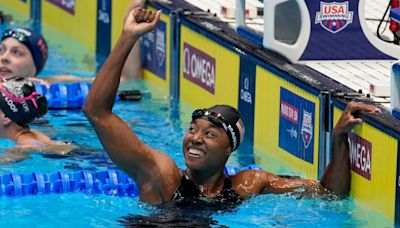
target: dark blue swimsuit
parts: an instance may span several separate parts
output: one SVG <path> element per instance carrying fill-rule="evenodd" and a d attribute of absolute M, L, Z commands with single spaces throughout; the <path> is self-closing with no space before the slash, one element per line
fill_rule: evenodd
<path fill-rule="evenodd" d="M 171 202 L 156 206 L 156 210 L 151 209 L 149 215 L 141 215 L 131 214 L 121 217 L 118 221 L 126 227 L 208 227 L 227 227 L 220 224 L 212 218 L 215 213 L 228 212 L 233 212 L 242 201 L 239 195 L 232 189 L 232 185 L 229 178 L 225 179 L 223 188 L 221 192 L 218 196 L 211 198 L 203 195 L 200 191 L 183 170 L 181 184 L 175 192 Z"/>
<path fill-rule="evenodd" d="M 242 201 L 241 197 L 233 190 L 231 182 L 229 178 L 225 178 L 224 185 L 222 190 L 218 196 L 211 198 L 206 196 L 202 194 L 195 184 L 191 181 L 188 175 L 183 171 L 181 183 L 177 190 L 175 192 L 172 200 L 179 204 L 185 201 L 193 202 L 194 201 L 201 200 L 206 201 L 211 203 L 224 204 L 237 204 Z"/>

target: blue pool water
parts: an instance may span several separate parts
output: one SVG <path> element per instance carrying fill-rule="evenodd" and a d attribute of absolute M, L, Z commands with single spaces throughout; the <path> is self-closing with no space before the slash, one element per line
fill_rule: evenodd
<path fill-rule="evenodd" d="M 152 215 L 159 209 L 140 202 L 137 198 L 123 197 L 115 197 L 104 195 L 89 195 L 82 193 L 67 193 L 36 196 L 14 197 L 1 197 L 0 202 L 0 227 L 19 226 L 30 224 L 37 226 L 79 226 L 102 227 L 106 225 L 112 227 L 121 225 L 118 221 L 121 217 L 129 214 L 142 215 Z M 330 202 L 317 199 L 298 199 L 284 195 L 263 195 L 254 197 L 233 210 L 226 211 L 202 212 L 208 221 L 213 221 L 216 227 L 224 225 L 229 227 L 304 226 L 358 226 L 362 227 L 373 225 L 377 220 L 386 221 L 373 212 L 366 212 L 358 208 L 352 200 L 336 201 Z M 49 123 L 42 125 L 34 125 L 33 127 L 49 134 L 52 138 L 68 140 L 81 147 L 72 157 L 59 159 L 43 157 L 39 154 L 33 154 L 33 158 L 19 163 L 0 167 L 0 176 L 10 172 L 19 173 L 30 173 L 34 171 L 46 173 L 52 173 L 58 171 L 72 172 L 83 169 L 96 170 L 105 170 L 111 168 L 115 168 L 102 148 L 92 128 L 80 111 L 71 111 L 59 110 L 49 112 L 46 118 Z M 171 155 L 180 167 L 184 167 L 183 157 L 181 153 L 181 141 L 188 123 L 178 118 L 188 116 L 189 107 L 179 107 L 166 98 L 146 98 L 141 102 L 117 103 L 114 111 L 123 117 L 144 142 Z M 229 161 L 228 165 L 241 166 L 252 164 L 253 160 L 252 152 L 239 150 L 233 154 Z M 151 91 L 156 93 L 154 89 L 142 82 L 133 85 L 145 91 Z M 5 141 L 4 146 L 11 146 L 10 142 Z M 290 172 L 289 168 L 281 167 L 280 169 Z M 186 211 L 183 216 L 191 216 Z M 365 217 L 366 213 L 370 216 Z"/>
<path fill-rule="evenodd" d="M 326 201 L 318 199 L 300 199 L 287 195 L 264 195 L 256 196 L 246 201 L 237 207 L 229 210 L 218 210 L 193 208 L 184 212 L 165 210 L 140 202 L 138 198 L 124 197 L 116 197 L 99 194 L 95 196 L 79 192 L 75 193 L 17 197 L 0 197 L 0 227 L 19 227 L 23 226 L 44 227 L 121 227 L 121 219 L 129 215 L 138 215 L 154 217 L 160 221 L 166 216 L 173 215 L 181 219 L 186 218 L 191 226 L 210 224 L 214 227 L 267 227 L 272 226 L 285 227 L 391 227 L 390 222 L 377 212 L 363 210 L 351 199 L 340 201 Z M 0 166 L 0 176 L 12 172 L 21 174 L 34 172 L 51 173 L 58 171 L 72 172 L 83 169 L 96 170 L 105 170 L 115 167 L 106 154 L 89 123 L 80 111 L 50 110 L 42 124 L 33 124 L 32 128 L 45 132 L 54 139 L 70 141 L 80 147 L 68 158 L 51 158 L 45 157 L 40 154 L 33 153 L 32 158 L 15 164 Z M 166 153 L 174 159 L 180 168 L 184 168 L 184 162 L 181 150 L 182 137 L 189 125 L 188 121 L 193 107 L 169 100 L 163 93 L 143 82 L 131 82 L 124 85 L 124 88 L 139 89 L 145 92 L 146 96 L 141 102 L 118 102 L 114 108 L 114 112 L 121 116 L 143 141 L 147 144 Z M 88 55 L 79 61 L 70 53 L 63 53 L 61 48 L 54 42 L 50 41 L 50 59 L 43 75 L 58 73 L 64 73 L 61 66 L 75 66 L 71 69 L 82 69 L 82 71 L 73 73 L 90 76 L 95 66 L 86 66 L 95 57 Z M 244 145 L 240 150 L 235 152 L 229 160 L 228 165 L 239 166 L 245 166 L 254 163 L 253 152 L 248 146 Z M 270 164 L 274 169 L 268 171 L 277 172 L 281 174 L 294 174 L 290 168 Z M 13 146 L 12 142 L 5 140 L 0 140 L 0 154 L 5 148 Z"/>

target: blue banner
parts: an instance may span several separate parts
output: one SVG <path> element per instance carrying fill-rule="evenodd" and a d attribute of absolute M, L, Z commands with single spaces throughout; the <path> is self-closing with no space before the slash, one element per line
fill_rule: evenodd
<path fill-rule="evenodd" d="M 314 145 L 315 108 L 315 103 L 307 100 L 281 87 L 280 91 L 279 124 L 279 147 L 299 158 L 308 162 L 313 163 Z"/>
<path fill-rule="evenodd" d="M 253 145 L 254 135 L 254 125 L 255 89 L 256 64 L 247 58 L 242 56 L 241 56 L 240 60 L 239 93 L 238 108 L 242 115 L 243 120 L 245 125 L 245 138 L 249 141 L 251 145 Z"/>
<path fill-rule="evenodd" d="M 253 153 L 254 135 L 254 123 L 255 103 L 256 65 L 254 61 L 245 56 L 240 56 L 240 65 L 238 106 L 238 110 L 240 111 L 245 127 L 245 135 L 244 140 L 239 149 L 241 152 L 237 154 L 239 158 L 240 165 L 245 165 L 255 163 L 253 156 L 247 156 Z"/>
<path fill-rule="evenodd" d="M 307 5 L 311 23 L 311 32 L 307 46 L 302 55 L 300 60 L 314 60 L 351 59 L 392 59 L 372 45 L 365 35 L 361 27 L 359 15 L 359 0 L 331 0 L 317 1 L 309 0 L 305 2 Z"/>
<path fill-rule="evenodd" d="M 156 29 L 149 33 L 145 35 L 142 39 L 141 46 L 142 62 L 143 68 L 148 70 L 159 77 L 165 80 L 166 76 L 166 24 L 164 21 L 160 21 L 158 24 Z"/>
<path fill-rule="evenodd" d="M 97 21 L 97 29 L 96 40 L 97 40 L 96 44 L 97 62 L 100 67 L 102 66 L 105 60 L 109 54 L 111 50 L 111 0 L 98 0 Z"/>

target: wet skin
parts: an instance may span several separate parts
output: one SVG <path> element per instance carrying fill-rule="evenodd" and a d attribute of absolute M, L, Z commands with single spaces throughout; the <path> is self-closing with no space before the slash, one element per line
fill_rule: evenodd
<path fill-rule="evenodd" d="M 181 184 L 182 174 L 175 162 L 166 154 L 144 144 L 124 121 L 112 112 L 123 66 L 133 46 L 140 36 L 155 28 L 160 18 L 160 12 L 156 13 L 145 9 L 135 9 L 129 14 L 120 37 L 105 63 L 99 72 L 92 86 L 83 109 L 85 114 L 93 126 L 103 146 L 115 164 L 134 179 L 140 189 L 140 199 L 145 202 L 156 204 L 170 202 L 176 190 Z M 243 171 L 232 177 L 225 177 L 223 170 L 229 156 L 232 152 L 229 143 L 228 137 L 222 128 L 218 128 L 206 119 L 197 119 L 191 125 L 183 140 L 183 151 L 188 174 L 191 180 L 203 195 L 210 197 L 218 196 L 222 189 L 225 178 L 230 178 L 233 190 L 243 198 L 262 193 L 285 193 L 300 190 L 304 196 L 323 196 L 330 192 L 339 196 L 347 196 L 349 192 L 350 181 L 349 152 L 346 138 L 348 133 L 354 126 L 363 123 L 353 115 L 356 111 L 377 112 L 377 108 L 371 105 L 350 102 L 333 131 L 334 139 L 332 143 L 332 161 L 325 172 L 320 182 L 306 179 L 286 179 L 265 171 L 257 170 L 251 170 Z"/>
<path fill-rule="evenodd" d="M 27 78 L 25 77 L 35 77 L 36 72 L 36 68 L 31 53 L 27 47 L 14 38 L 7 38 L 1 42 L 0 47 L 0 76 L 6 79 L 16 76 Z"/>
<path fill-rule="evenodd" d="M 191 123 L 189 128 L 183 140 L 183 151 L 186 165 L 189 169 L 207 172 L 214 172 L 217 170 L 221 170 L 221 164 L 225 163 L 231 153 L 231 150 L 228 137 L 225 131 L 221 128 L 204 119 L 197 119 Z"/>

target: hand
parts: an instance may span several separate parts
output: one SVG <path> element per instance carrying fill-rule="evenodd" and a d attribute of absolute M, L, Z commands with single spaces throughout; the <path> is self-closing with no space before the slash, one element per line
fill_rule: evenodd
<path fill-rule="evenodd" d="M 155 12 L 141 8 L 136 8 L 130 12 L 126 20 L 124 27 L 124 32 L 126 32 L 134 36 L 138 37 L 154 29 L 156 26 L 160 18 L 161 12 L 160 10 L 156 12 Z"/>
<path fill-rule="evenodd" d="M 363 123 L 363 120 L 358 116 L 360 112 L 375 113 L 381 113 L 380 109 L 373 105 L 366 104 L 361 102 L 349 102 L 346 107 L 335 127 L 334 132 L 334 134 L 346 134 L 352 130 L 356 125 L 359 125 Z"/>
<path fill-rule="evenodd" d="M 142 7 L 142 9 L 145 5 L 146 0 L 131 0 L 131 1 L 128 7 L 127 8 L 125 13 L 123 23 L 124 21 L 124 25 L 131 11 L 135 9 L 135 8 Z"/>

